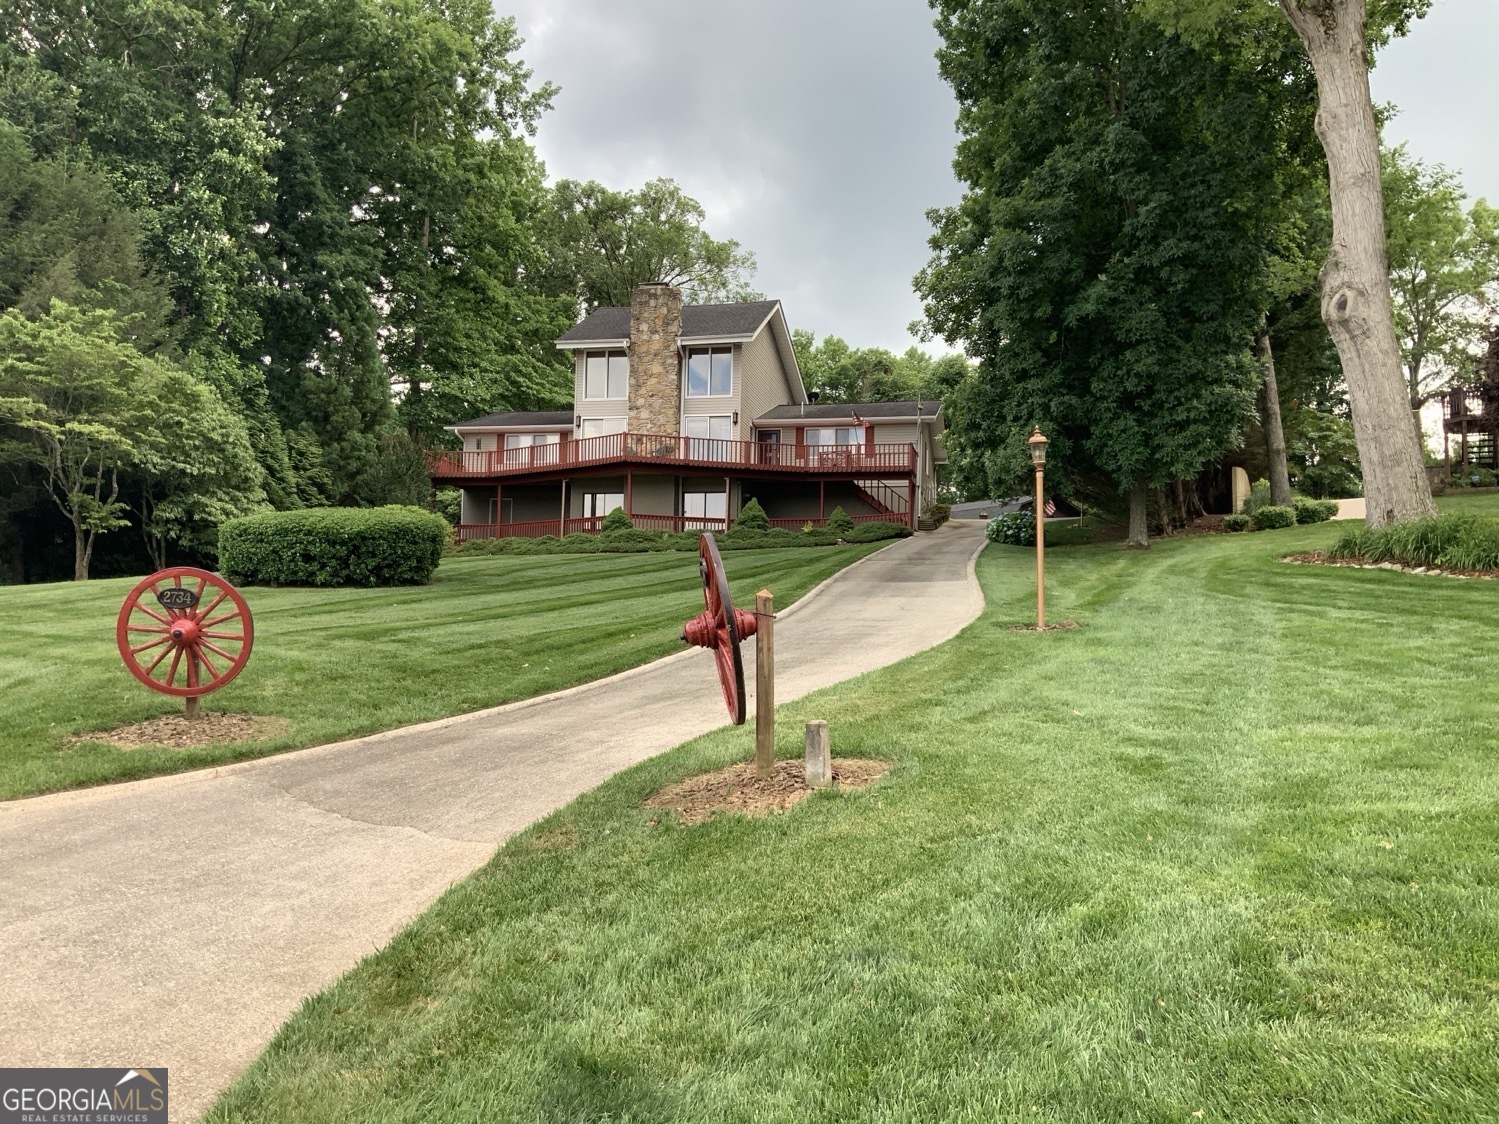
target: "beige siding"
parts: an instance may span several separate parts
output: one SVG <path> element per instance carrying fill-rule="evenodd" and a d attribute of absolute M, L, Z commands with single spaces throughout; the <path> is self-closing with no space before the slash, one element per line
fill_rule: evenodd
<path fill-rule="evenodd" d="M 682 380 L 682 417 L 725 415 L 732 418 L 736 412 L 740 412 L 740 427 L 745 423 L 741 408 L 741 389 L 743 385 L 742 345 L 733 345 L 732 394 L 724 396 L 690 397 L 686 395 L 687 379 L 685 368 L 687 360 L 687 350 L 682 351 L 681 361 L 683 365 Z M 739 440 L 742 435 L 737 428 L 730 435 Z M 679 432 L 685 433 L 685 421 Z"/>
<path fill-rule="evenodd" d="M 664 475 L 648 475 L 638 474 L 633 477 L 632 496 L 632 514 L 675 515 L 676 497 L 675 477 Z"/>
<path fill-rule="evenodd" d="M 877 423 L 873 426 L 874 432 L 874 440 L 876 444 L 916 444 L 918 425 L 912 421 L 906 422 L 881 424 Z"/>
<path fill-rule="evenodd" d="M 573 411 L 576 418 L 605 418 L 628 417 L 629 399 L 609 400 L 592 400 L 584 398 L 584 379 L 586 350 L 574 350 L 574 373 L 575 381 Z M 573 436 L 580 436 L 580 430 L 574 429 Z"/>
<path fill-rule="evenodd" d="M 773 329 L 768 323 L 755 339 L 741 348 L 742 354 L 736 364 L 736 387 L 741 388 L 740 399 L 742 403 L 737 438 L 743 440 L 753 439 L 753 420 L 779 405 L 789 404 L 792 400 L 789 379 L 774 339 Z"/>

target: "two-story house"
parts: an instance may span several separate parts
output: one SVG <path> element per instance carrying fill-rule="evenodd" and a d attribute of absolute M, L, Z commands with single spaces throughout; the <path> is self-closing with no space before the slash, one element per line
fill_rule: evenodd
<path fill-rule="evenodd" d="M 432 460 L 433 485 L 457 485 L 463 493 L 459 540 L 512 535 L 533 536 L 596 531 L 605 514 L 622 507 L 638 527 L 669 530 L 726 528 L 751 498 L 757 499 L 775 525 L 794 528 L 821 523 L 836 506 L 858 521 L 886 519 L 915 525 L 916 515 L 935 498 L 937 466 L 946 459 L 939 401 L 821 404 L 808 400 L 779 301 L 684 306 L 680 290 L 660 283 L 636 288 L 629 307 L 600 307 L 559 338 L 556 345 L 573 353 L 575 386 L 573 410 L 493 414 L 447 427 L 463 441 L 462 451 L 440 454 Z"/>

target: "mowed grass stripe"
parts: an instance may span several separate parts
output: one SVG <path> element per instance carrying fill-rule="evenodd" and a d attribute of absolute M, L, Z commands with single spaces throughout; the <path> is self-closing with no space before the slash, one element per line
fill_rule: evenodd
<path fill-rule="evenodd" d="M 139 686 L 123 667 L 114 644 L 114 619 L 133 579 L 0 588 L 0 695 L 0 799 L 171 772 L 346 738 L 523 699 L 600 678 L 680 649 L 680 624 L 703 606 L 695 554 L 655 554 L 446 559 L 430 586 L 373 589 L 248 588 L 244 591 L 255 617 L 256 641 L 251 661 L 236 681 L 205 699 L 205 708 L 288 718 L 291 730 L 261 743 L 187 750 L 118 749 L 98 743 L 71 744 L 69 738 L 176 711 L 182 704 Z M 748 604 L 758 588 L 768 585 L 784 608 L 839 569 L 880 547 L 870 546 L 733 552 L 728 563 L 735 597 Z"/>
<path fill-rule="evenodd" d="M 717 732 L 628 771 L 522 834 L 382 951 L 305 1006 L 211 1116 L 214 1121 L 802 1121 L 1129 1121 L 1493 1121 L 1499 1101 L 1499 853 L 1499 772 L 1494 767 L 1495 689 L 1476 689 L 1499 638 L 1495 586 L 1378 572 L 1281 565 L 1278 556 L 1327 544 L 1337 528 L 1165 541 L 1141 556 L 1107 546 L 1059 550 L 1049 557 L 1053 614 L 1082 622 L 1077 633 L 1010 632 L 1033 608 L 1029 552 L 991 547 L 979 565 L 990 604 L 983 618 L 944 647 L 781 708 L 781 752 L 796 753 L 802 719 L 829 718 L 837 754 L 888 756 L 896 767 L 871 790 L 814 797 L 785 816 L 680 827 L 638 806 L 661 785 L 749 754 L 746 731 Z"/>

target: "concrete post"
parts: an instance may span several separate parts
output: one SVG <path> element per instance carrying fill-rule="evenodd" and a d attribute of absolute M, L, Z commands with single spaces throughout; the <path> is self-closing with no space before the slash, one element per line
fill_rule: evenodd
<path fill-rule="evenodd" d="M 805 728 L 805 747 L 804 774 L 807 785 L 812 788 L 827 788 L 833 781 L 828 722 L 822 720 L 808 721 Z"/>

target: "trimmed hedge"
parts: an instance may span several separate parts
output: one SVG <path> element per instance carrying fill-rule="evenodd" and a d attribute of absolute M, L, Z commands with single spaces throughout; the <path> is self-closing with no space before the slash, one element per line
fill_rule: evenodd
<path fill-rule="evenodd" d="M 752 498 L 743 505 L 733 525 L 734 531 L 754 531 L 763 532 L 771 529 L 768 517 L 762 506 L 757 499 Z"/>
<path fill-rule="evenodd" d="M 1284 528 L 1294 526 L 1296 522 L 1296 516 L 1293 508 L 1284 506 L 1269 505 L 1261 507 L 1252 514 L 1251 520 L 1254 530 L 1258 531 Z"/>
<path fill-rule="evenodd" d="M 600 524 L 599 530 L 603 533 L 626 531 L 635 529 L 631 519 L 622 507 L 617 507 L 607 513 Z"/>
<path fill-rule="evenodd" d="M 1399 523 L 1373 530 L 1358 525 L 1345 532 L 1327 552 L 1332 559 L 1355 559 L 1371 562 L 1391 561 L 1421 566 L 1437 566 L 1462 570 L 1499 570 L 1499 520 L 1461 513 Z"/>
<path fill-rule="evenodd" d="M 1232 533 L 1244 532 L 1249 530 L 1251 522 L 1250 516 L 1240 513 L 1225 515 L 1224 520 L 1225 530 Z"/>
<path fill-rule="evenodd" d="M 851 516 L 847 514 L 841 506 L 836 506 L 827 517 L 825 525 L 826 530 L 839 536 L 846 536 L 854 531 L 855 524 Z"/>
<path fill-rule="evenodd" d="M 508 538 L 476 540 L 454 546 L 451 552 L 459 556 L 629 553 L 680 551 L 697 552 L 701 535 L 697 532 L 674 533 L 632 529 L 596 535 L 574 534 L 566 537 Z M 796 548 L 868 543 L 909 536 L 913 532 L 903 525 L 876 520 L 857 526 L 843 537 L 824 530 L 801 532 L 778 528 L 762 531 L 734 529 L 714 535 L 721 550 Z"/>
<path fill-rule="evenodd" d="M 1320 523 L 1331 520 L 1338 512 L 1339 506 L 1336 500 L 1316 500 L 1298 496 L 1293 503 L 1295 522 L 1299 525 Z"/>
<path fill-rule="evenodd" d="M 414 506 L 388 506 L 376 508 L 317 508 L 259 514 L 225 521 L 218 533 L 219 566 L 225 577 L 238 584 L 340 586 L 344 585 L 370 586 L 427 583 L 436 569 L 452 531 L 441 517 Z"/>

